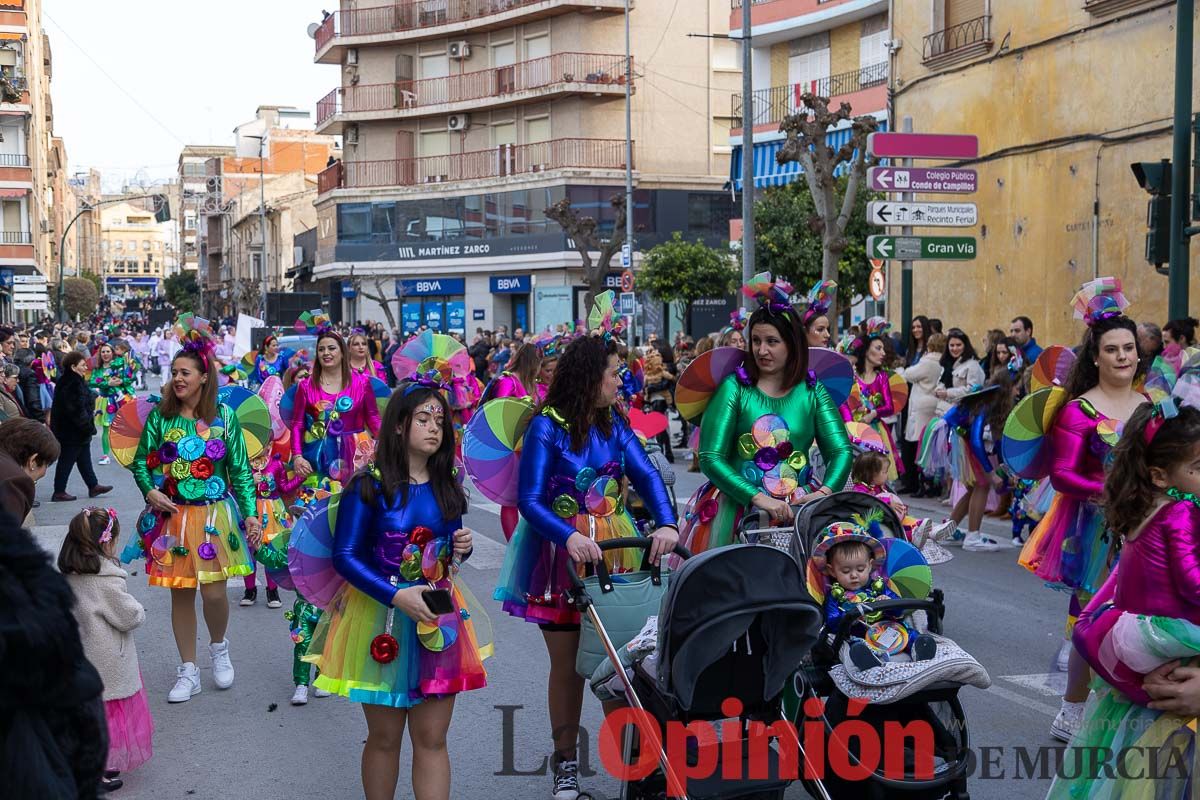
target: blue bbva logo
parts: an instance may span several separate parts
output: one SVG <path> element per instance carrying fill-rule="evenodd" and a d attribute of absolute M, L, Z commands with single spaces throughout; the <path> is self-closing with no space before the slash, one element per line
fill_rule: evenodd
<path fill-rule="evenodd" d="M 416 290 L 419 292 L 441 292 L 441 286 L 440 281 L 434 280 L 418 280 L 416 283 Z"/>

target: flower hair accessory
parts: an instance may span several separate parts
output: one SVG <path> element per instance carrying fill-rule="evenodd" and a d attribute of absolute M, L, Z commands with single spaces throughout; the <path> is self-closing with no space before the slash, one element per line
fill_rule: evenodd
<path fill-rule="evenodd" d="M 792 284 L 782 279 L 773 281 L 770 272 L 763 272 L 757 274 L 748 282 L 742 286 L 741 291 L 744 296 L 759 303 L 760 308 L 767 308 L 771 313 L 782 314 L 794 310 L 790 300 L 792 294 L 794 290 Z"/>
<path fill-rule="evenodd" d="M 622 318 L 617 316 L 615 310 L 615 291 L 608 290 L 596 296 L 588 315 L 587 326 L 589 331 L 597 331 L 606 341 L 619 340 L 620 335 L 623 331 L 624 323 Z"/>
<path fill-rule="evenodd" d="M 181 351 L 195 356 L 202 364 L 206 372 L 210 366 L 210 357 L 213 351 L 213 330 L 210 322 L 206 319 L 190 313 L 186 313 L 177 318 L 174 329 L 181 342 Z"/>
<path fill-rule="evenodd" d="M 104 529 L 99 538 L 99 543 L 106 543 L 112 540 L 114 523 L 117 519 L 117 513 L 113 508 L 88 507 L 85 511 L 89 518 L 93 514 L 98 512 L 106 514 L 106 524 Z"/>
<path fill-rule="evenodd" d="M 1103 320 L 1122 315 L 1130 304 L 1123 293 L 1120 279 L 1115 277 L 1103 277 L 1083 284 L 1071 301 L 1075 318 L 1083 320 L 1087 326 L 1091 327 Z"/>
<path fill-rule="evenodd" d="M 884 317 L 878 316 L 867 319 L 863 324 L 863 331 L 867 340 L 884 337 L 891 330 L 891 325 Z"/>
<path fill-rule="evenodd" d="M 810 291 L 807 297 L 807 304 L 802 320 L 806 324 L 812 320 L 826 315 L 831 307 L 836 296 L 837 283 L 830 280 L 825 280 L 817 283 Z"/>
<path fill-rule="evenodd" d="M 730 313 L 730 325 L 726 328 L 724 332 L 735 331 L 744 331 L 749 319 L 749 314 L 745 308 L 738 308 Z"/>
<path fill-rule="evenodd" d="M 422 372 L 415 372 L 408 378 L 408 384 L 404 390 L 406 394 L 419 388 L 424 388 L 447 393 L 451 390 L 450 384 L 445 381 L 440 371 L 436 369 L 432 369 Z"/>

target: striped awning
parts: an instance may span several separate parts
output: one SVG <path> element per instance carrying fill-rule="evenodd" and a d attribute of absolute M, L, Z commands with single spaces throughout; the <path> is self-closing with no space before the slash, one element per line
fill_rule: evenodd
<path fill-rule="evenodd" d="M 753 166 L 755 188 L 785 185 L 797 179 L 803 171 L 799 162 L 777 163 L 776 158 L 786 139 L 776 139 L 769 141 L 755 143 L 753 149 Z M 741 175 L 743 146 L 735 145 L 732 150 L 730 184 L 738 193 L 743 188 Z M 848 127 L 829 134 L 826 139 L 830 146 L 836 149 L 849 141 L 852 130 Z M 879 131 L 887 131 L 887 120 L 879 120 Z M 848 168 L 848 163 L 839 166 L 835 174 L 843 174 Z"/>
<path fill-rule="evenodd" d="M 0 199 L 18 199 L 27 195 L 30 190 L 26 188 L 0 188 Z"/>

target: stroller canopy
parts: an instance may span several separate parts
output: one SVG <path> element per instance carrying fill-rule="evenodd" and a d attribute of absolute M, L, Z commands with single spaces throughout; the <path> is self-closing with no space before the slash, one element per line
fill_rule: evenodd
<path fill-rule="evenodd" d="M 659 691 L 687 711 L 691 709 L 698 681 L 704 671 L 728 653 L 733 645 L 757 621 L 767 648 L 762 655 L 763 702 L 776 697 L 814 644 L 822 624 L 822 610 L 808 595 L 803 575 L 793 557 L 770 546 L 732 545 L 703 553 L 685 561 L 673 577 L 660 612 L 657 682 Z"/>

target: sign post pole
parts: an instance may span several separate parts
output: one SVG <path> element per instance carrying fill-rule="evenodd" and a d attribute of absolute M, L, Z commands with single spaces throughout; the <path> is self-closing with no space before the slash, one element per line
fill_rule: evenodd
<path fill-rule="evenodd" d="M 911 333 L 911 321 L 913 317 L 913 287 L 912 260 L 902 260 L 901 265 L 901 338 L 906 345 L 909 340 Z M 902 122 L 902 132 L 911 133 L 913 129 L 912 118 L 906 115 Z M 910 203 L 913 199 L 913 192 L 903 192 L 902 201 Z M 902 228 L 902 235 L 912 235 L 912 230 L 911 226 L 906 226 Z M 903 166 L 911 167 L 912 159 L 907 158 L 903 160 Z M 923 336 L 927 337 L 929 332 L 924 330 Z"/>

